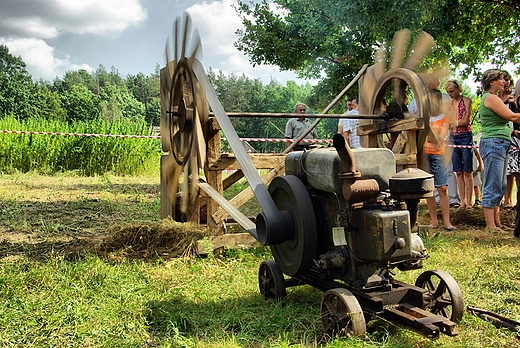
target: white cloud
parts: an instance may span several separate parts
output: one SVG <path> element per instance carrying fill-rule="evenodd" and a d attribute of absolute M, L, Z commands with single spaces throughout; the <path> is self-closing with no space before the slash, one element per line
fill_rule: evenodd
<path fill-rule="evenodd" d="M 147 19 L 147 12 L 141 5 L 139 0 L 11 0 L 2 0 L 2 10 L 0 14 L 0 43 L 6 45 L 9 49 L 11 54 L 22 57 L 30 74 L 37 78 L 41 77 L 47 80 L 52 80 L 57 76 L 61 76 L 69 70 L 85 69 L 92 72 L 93 68 L 86 64 L 76 64 L 70 61 L 68 56 L 60 58 L 55 56 L 55 49 L 42 39 L 56 38 L 64 33 L 101 35 L 115 37 L 130 26 L 135 25 Z"/>
<path fill-rule="evenodd" d="M 62 59 L 55 57 L 54 52 L 54 48 L 50 46 L 44 41 L 40 39 L 30 39 L 26 38 L 22 39 L 6 40 L 0 38 L 0 43 L 8 47 L 11 55 L 16 56 L 21 56 L 26 64 L 27 70 L 32 76 L 39 76 L 46 80 L 52 81 L 56 77 L 62 77 L 66 71 L 73 70 L 84 69 L 90 72 L 95 70 L 87 64 L 73 64 L 68 58 Z"/>
<path fill-rule="evenodd" d="M 202 40 L 204 51 L 214 55 L 230 55 L 237 51 L 233 44 L 237 39 L 235 31 L 243 26 L 233 7 L 235 0 L 223 0 L 222 2 L 216 1 L 210 3 L 204 2 L 192 6 L 187 9 L 193 20 L 194 26 L 198 28 Z"/>
<path fill-rule="evenodd" d="M 238 50 L 234 45 L 238 38 L 236 34 L 237 30 L 243 28 L 240 18 L 236 13 L 233 7 L 236 1 L 232 0 L 222 0 L 209 3 L 205 2 L 191 6 L 187 10 L 193 21 L 193 26 L 198 28 L 203 47 L 204 55 L 203 63 L 209 62 L 212 64 L 204 67 L 207 69 L 211 67 L 215 70 L 221 70 L 224 74 L 228 75 L 232 73 L 239 76 L 243 74 L 250 78 L 259 78 L 262 82 L 267 83 L 274 79 L 283 84 L 286 80 L 299 80 L 293 72 L 281 72 L 278 67 L 270 65 L 258 65 L 254 67 L 247 57 Z"/>
<path fill-rule="evenodd" d="M 2 0 L 2 11 L 0 15 L 0 35 L 5 37 L 7 32 L 10 36 L 21 37 L 44 38 L 56 37 L 60 33 L 67 32 L 81 34 L 116 35 L 130 26 L 140 23 L 148 18 L 147 13 L 138 0 L 37 0 Z"/>

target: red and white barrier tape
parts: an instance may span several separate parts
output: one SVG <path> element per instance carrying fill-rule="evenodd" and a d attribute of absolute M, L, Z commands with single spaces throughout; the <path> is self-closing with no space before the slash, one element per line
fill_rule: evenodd
<path fill-rule="evenodd" d="M 143 135 L 128 135 L 106 134 L 94 134 L 78 133 L 56 132 L 27 131 L 7 130 L 0 130 L 1 133 L 10 134 L 33 135 L 50 135 L 63 136 L 86 137 L 97 137 L 120 138 L 141 138 L 161 139 L 161 135 L 151 135 L 147 136 Z M 254 142 L 275 142 L 282 143 L 291 142 L 294 140 L 292 139 L 261 138 L 239 138 L 243 141 Z M 306 143 L 330 143 L 333 141 L 330 139 L 303 139 L 299 142 Z M 222 138 L 222 140 L 227 140 L 226 138 Z"/>
<path fill-rule="evenodd" d="M 459 145 L 447 144 L 445 145 L 449 147 L 460 148 L 479 148 L 479 146 L 477 145 L 471 146 L 473 145 Z"/>
<path fill-rule="evenodd" d="M 162 136 L 155 136 L 133 135 L 128 135 L 106 134 L 92 134 L 78 133 L 56 132 L 43 132 L 27 131 L 5 130 L 1 130 L 0 133 L 13 134 L 36 135 L 52 135 L 63 136 L 86 137 L 99 137 L 122 138 L 147 138 L 160 139 Z"/>
<path fill-rule="evenodd" d="M 291 142 L 295 141 L 293 139 L 267 138 L 240 138 L 240 140 L 250 142 L 267 142 L 284 143 Z M 332 143 L 332 139 L 303 139 L 299 142 L 302 143 Z M 222 140 L 226 140 L 226 138 L 222 138 Z"/>

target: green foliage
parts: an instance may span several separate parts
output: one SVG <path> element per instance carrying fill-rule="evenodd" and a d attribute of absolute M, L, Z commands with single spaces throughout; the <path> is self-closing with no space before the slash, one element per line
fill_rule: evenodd
<path fill-rule="evenodd" d="M 236 8 L 245 28 L 237 32 L 239 39 L 234 45 L 248 56 L 253 64 L 274 64 L 285 70 L 295 70 L 302 76 L 319 76 L 324 72 L 330 81 L 327 90 L 330 95 L 336 95 L 344 84 L 344 79 L 350 80 L 364 64 L 373 64 L 375 50 L 389 44 L 395 32 L 407 28 L 415 35 L 421 31 L 426 31 L 436 39 L 436 45 L 433 54 L 437 61 L 447 60 L 453 68 L 459 68 L 461 64 L 465 64 L 464 76 L 473 71 L 478 77 L 477 64 L 489 61 L 500 66 L 509 62 L 516 63 L 520 57 L 520 42 L 517 33 L 520 28 L 520 13 L 501 5 L 469 0 L 448 1 L 444 0 L 426 1 L 408 0 L 398 1 L 362 0 L 343 1 L 337 0 L 276 0 L 272 3 L 265 0 L 256 3 L 239 2 Z"/>
<path fill-rule="evenodd" d="M 34 108 L 33 108 L 31 95 L 32 83 L 30 74 L 25 70 L 25 64 L 21 58 L 12 56 L 6 46 L 0 44 L 0 115 L 13 113 L 19 115 L 19 117 L 26 118 L 33 114 Z"/>
<path fill-rule="evenodd" d="M 245 76 L 225 75 L 221 72 L 217 73 L 210 69 L 208 76 L 222 105 L 227 112 L 289 113 L 293 113 L 295 104 L 302 102 L 307 104 L 309 116 L 313 113 L 321 112 L 310 103 L 313 87 L 309 84 L 299 86 L 293 81 L 288 81 L 285 86 L 272 79 L 268 85 L 263 85 L 259 79 L 251 79 Z M 230 119 L 238 135 L 247 138 L 284 138 L 287 118 L 250 118 L 239 117 Z M 286 144 L 265 142 L 251 144 L 257 151 L 266 153 L 271 152 L 282 152 Z M 319 124 L 317 133 L 321 136 L 330 136 L 331 130 Z M 337 121 L 333 131 L 337 129 Z"/>
<path fill-rule="evenodd" d="M 87 121 L 96 119 L 99 114 L 99 98 L 84 86 L 79 84 L 71 86 L 71 88 L 63 93 L 61 97 L 62 104 L 67 114 L 67 121 L 85 120 Z"/>
<path fill-rule="evenodd" d="M 74 171 L 87 176 L 109 173 L 120 175 L 128 175 L 141 174 L 158 167 L 161 150 L 161 143 L 156 139 L 134 139 L 99 137 L 81 137 L 65 136 L 0 134 L 0 172 L 7 172 L 19 171 L 24 172 L 34 171 L 42 173 L 52 173 Z M 108 122 L 98 119 L 87 121 L 76 121 L 71 123 L 58 120 L 46 120 L 42 118 L 30 118 L 24 121 L 20 121 L 13 117 L 6 117 L 0 120 L 0 129 L 52 132 L 98 134 L 121 134 L 150 135 L 151 131 L 144 121 L 131 121 L 127 119 L 122 119 L 112 122 Z"/>

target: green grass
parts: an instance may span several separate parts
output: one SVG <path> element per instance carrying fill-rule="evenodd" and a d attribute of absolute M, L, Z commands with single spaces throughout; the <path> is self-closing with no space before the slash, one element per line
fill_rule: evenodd
<path fill-rule="evenodd" d="M 265 301 L 258 291 L 258 267 L 263 260 L 272 258 L 268 248 L 225 250 L 217 255 L 209 254 L 207 258 L 187 257 L 172 258 L 162 254 L 139 258 L 124 257 L 124 253 L 112 256 L 89 246 L 77 251 L 76 257 L 66 257 L 59 245 L 103 236 L 109 226 L 117 224 L 152 223 L 158 220 L 161 211 L 158 202 L 159 186 L 157 178 L 102 177 L 84 178 L 60 176 L 51 177 L 18 174 L 0 176 L 0 209 L 3 218 L 0 224 L 0 347 L 323 347 L 518 347 L 518 339 L 514 333 L 494 326 L 477 317 L 466 313 L 457 327 L 459 335 L 454 337 L 441 336 L 438 340 L 432 341 L 412 332 L 380 320 L 369 322 L 367 337 L 324 339 L 321 328 L 320 303 L 323 293 L 309 286 L 289 288 L 287 297 L 283 302 Z M 396 279 L 413 284 L 419 274 L 428 269 L 442 269 L 454 276 L 462 291 L 465 304 L 493 311 L 514 319 L 520 319 L 520 246 L 509 233 L 487 234 L 468 220 L 468 225 L 458 224 L 460 230 L 454 233 L 441 230 L 423 239 L 431 257 L 424 264 L 424 269 L 397 273 Z"/>

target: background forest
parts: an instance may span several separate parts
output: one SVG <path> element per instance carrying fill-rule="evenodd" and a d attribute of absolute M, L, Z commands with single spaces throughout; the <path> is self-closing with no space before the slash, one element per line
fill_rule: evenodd
<path fill-rule="evenodd" d="M 26 69 L 23 60 L 10 54 L 6 46 L 0 46 L 0 113 L 4 118 L 11 117 L 20 123 L 10 130 L 43 131 L 62 131 L 65 126 L 69 132 L 83 132 L 97 124 L 104 124 L 103 131 L 116 131 L 107 124 L 133 124 L 132 131 L 140 130 L 139 135 L 152 133 L 154 126 L 160 125 L 160 95 L 159 66 L 156 66 L 155 72 L 148 76 L 141 73 L 124 77 L 113 66 L 109 71 L 100 65 L 96 71 L 90 73 L 85 70 L 69 71 L 62 77 L 57 77 L 51 82 L 42 80 L 34 81 Z M 322 112 L 310 104 L 314 88 L 310 84 L 298 85 L 292 80 L 283 85 L 273 80 L 265 85 L 258 79 L 232 75 L 228 76 L 210 69 L 207 74 L 221 102 L 227 112 L 277 112 L 292 113 L 296 103 L 304 102 L 309 104 L 309 113 L 317 113 Z M 286 119 L 244 119 L 236 118 L 232 120 L 239 137 L 262 137 L 283 138 Z M 337 131 L 337 120 L 329 119 L 317 126 L 320 137 L 329 138 Z M 285 145 L 270 143 L 251 143 L 257 150 L 262 152 L 279 151 Z M 35 127 L 34 119 L 40 128 L 28 128 L 25 124 L 30 120 Z M 53 127 L 57 127 L 57 122 L 63 125 L 53 129 L 43 125 L 50 120 Z M 4 139 L 14 135 L 3 135 Z M 338 112 L 344 112 L 338 105 Z M 160 142 L 156 141 L 159 151 Z M 97 131 L 90 129 L 93 134 Z"/>

